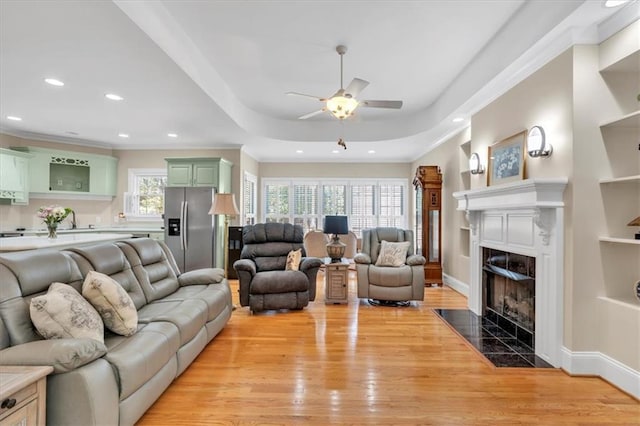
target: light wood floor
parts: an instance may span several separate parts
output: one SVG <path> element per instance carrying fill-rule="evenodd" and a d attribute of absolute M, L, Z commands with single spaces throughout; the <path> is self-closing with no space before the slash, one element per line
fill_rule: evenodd
<path fill-rule="evenodd" d="M 224 329 L 148 411 L 140 421 L 140 425 L 286 425 L 296 424 L 327 425 L 366 425 L 415 424 L 436 425 L 597 424 L 640 425 L 640 403 L 601 379 L 592 377 L 571 377 L 560 370 L 495 368 L 436 316 L 430 308 L 466 308 L 466 299 L 449 288 L 426 288 L 426 301 L 407 308 L 373 307 L 357 299 L 352 276 L 348 305 L 324 305 L 323 276 L 322 272 L 318 278 L 317 300 L 301 311 L 249 315 L 247 307 L 237 309 Z M 237 304 L 237 281 L 230 281 Z"/>

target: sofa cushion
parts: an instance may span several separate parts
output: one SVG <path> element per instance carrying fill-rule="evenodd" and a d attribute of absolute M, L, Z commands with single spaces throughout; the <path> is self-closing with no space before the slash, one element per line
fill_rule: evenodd
<path fill-rule="evenodd" d="M 369 284 L 374 285 L 380 285 L 388 287 L 412 286 L 413 272 L 412 267 L 404 265 L 396 268 L 382 267 L 371 265 L 368 269 L 368 276 Z"/>
<path fill-rule="evenodd" d="M 309 287 L 309 281 L 307 277 L 303 272 L 297 271 L 267 271 L 257 273 L 251 282 L 250 294 L 269 294 L 293 292 L 301 292 L 308 291 Z"/>
<path fill-rule="evenodd" d="M 74 289 L 70 286 L 62 283 L 53 283 L 46 294 L 32 298 L 30 306 L 30 313 L 33 323 L 40 334 L 47 339 L 78 338 L 90 338 L 104 343 L 104 326 L 101 318 L 97 311 Z"/>
<path fill-rule="evenodd" d="M 227 308 L 232 306 L 231 291 L 225 280 L 225 283 L 205 285 L 191 285 L 182 287 L 172 294 L 164 298 L 163 301 L 182 301 L 190 299 L 202 300 L 208 307 L 207 322 L 214 320 Z"/>
<path fill-rule="evenodd" d="M 180 345 L 181 346 L 189 342 L 206 324 L 208 315 L 208 309 L 207 304 L 202 300 L 192 299 L 186 300 L 161 300 L 150 303 L 138 311 L 139 323 L 148 323 L 160 321 L 165 321 L 174 324 L 179 329 Z"/>
<path fill-rule="evenodd" d="M 377 266 L 397 267 L 404 265 L 407 257 L 407 252 L 409 248 L 410 242 L 391 242 L 383 240 L 381 246 L 380 252 L 375 264 Z"/>
<path fill-rule="evenodd" d="M 128 260 L 137 279 L 140 284 L 148 302 L 158 300 L 172 293 L 178 289 L 179 285 L 175 272 L 171 265 L 171 263 L 157 241 L 147 238 L 139 238 L 137 239 L 130 239 L 116 243 L 120 248 Z"/>
<path fill-rule="evenodd" d="M 104 274 L 94 271 L 90 271 L 86 277 L 82 289 L 82 294 L 96 309 L 103 320 L 105 326 L 114 333 L 129 336 L 136 332 L 138 319 L 137 311 L 132 300 L 127 293 L 115 280 Z"/>
<path fill-rule="evenodd" d="M 176 326 L 167 322 L 156 322 L 148 324 L 142 324 L 134 335 L 126 337 L 109 333 L 105 339 L 105 344 L 107 348 L 106 360 L 111 364 L 120 388 L 120 400 L 123 400 L 132 394 L 157 374 L 173 356 L 174 358 L 180 346 L 179 339 L 179 332 Z"/>
<path fill-rule="evenodd" d="M 107 350 L 104 344 L 93 339 L 77 339 L 65 339 L 45 340 L 35 341 L 11 347 L 0 351 L 0 357 L 3 365 L 13 365 L 34 366 L 51 365 L 54 369 L 55 374 L 67 372 L 73 370 L 91 362 L 101 357 L 106 354 Z"/>

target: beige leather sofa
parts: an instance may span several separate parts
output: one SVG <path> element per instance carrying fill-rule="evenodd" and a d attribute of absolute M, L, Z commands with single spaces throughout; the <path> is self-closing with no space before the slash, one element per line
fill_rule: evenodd
<path fill-rule="evenodd" d="M 55 372 L 47 379 L 47 423 L 57 425 L 130 425 L 135 423 L 172 382 L 225 326 L 232 313 L 231 291 L 221 269 L 203 269 L 180 274 L 170 252 L 164 244 L 147 238 L 141 238 L 61 251 L 41 250 L 0 254 L 0 365 L 52 365 Z M 29 303 L 32 297 L 45 293 L 52 282 L 65 283 L 80 291 L 85 276 L 92 270 L 108 275 L 126 289 L 138 312 L 138 330 L 128 338 L 105 330 L 104 343 L 91 339 L 67 339 L 45 340 L 36 332 L 30 318 Z"/>

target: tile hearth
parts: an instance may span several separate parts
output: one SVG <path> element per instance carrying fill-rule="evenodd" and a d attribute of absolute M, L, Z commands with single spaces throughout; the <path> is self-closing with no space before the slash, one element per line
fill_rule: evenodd
<path fill-rule="evenodd" d="M 497 367 L 550 368 L 554 367 L 535 355 L 533 348 L 517 341 L 515 337 L 504 330 L 487 318 L 483 318 L 466 309 L 433 309 L 438 315 L 482 354 Z"/>

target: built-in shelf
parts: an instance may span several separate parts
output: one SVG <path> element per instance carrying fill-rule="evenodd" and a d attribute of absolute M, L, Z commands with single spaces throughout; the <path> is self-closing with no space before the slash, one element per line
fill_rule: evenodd
<path fill-rule="evenodd" d="M 636 72 L 640 72 L 640 50 L 637 50 L 633 53 L 628 55 L 622 59 L 608 66 L 601 69 L 600 72 L 630 72 L 628 73 Z"/>
<path fill-rule="evenodd" d="M 466 170 L 462 170 L 459 172 L 463 175 L 467 175 L 470 174 L 470 170 L 468 169 L 464 169 Z"/>
<path fill-rule="evenodd" d="M 460 256 L 464 259 L 469 260 L 470 258 L 470 256 L 462 254 Z"/>
<path fill-rule="evenodd" d="M 471 141 L 472 140 L 468 140 L 460 144 L 460 147 L 464 150 L 466 151 L 470 149 Z"/>
<path fill-rule="evenodd" d="M 636 175 L 634 176 L 628 176 L 616 178 L 601 179 L 600 182 L 601 184 L 616 183 L 629 182 L 633 182 L 640 181 L 640 175 Z"/>
<path fill-rule="evenodd" d="M 617 119 L 612 120 L 601 124 L 600 128 L 611 128 L 615 127 L 626 128 L 640 128 L 640 109 Z"/>
<path fill-rule="evenodd" d="M 633 296 L 632 292 L 632 288 L 630 286 L 629 291 L 629 297 L 617 297 L 599 296 L 598 299 L 609 303 L 612 303 L 625 308 L 629 308 L 640 312 L 640 301 Z"/>
<path fill-rule="evenodd" d="M 640 245 L 640 240 L 633 239 L 629 238 L 605 237 L 599 237 L 599 241 L 604 242 L 614 243 L 625 244 Z"/>
<path fill-rule="evenodd" d="M 465 226 L 461 226 L 460 229 L 464 231 L 470 231 L 470 228 Z"/>

